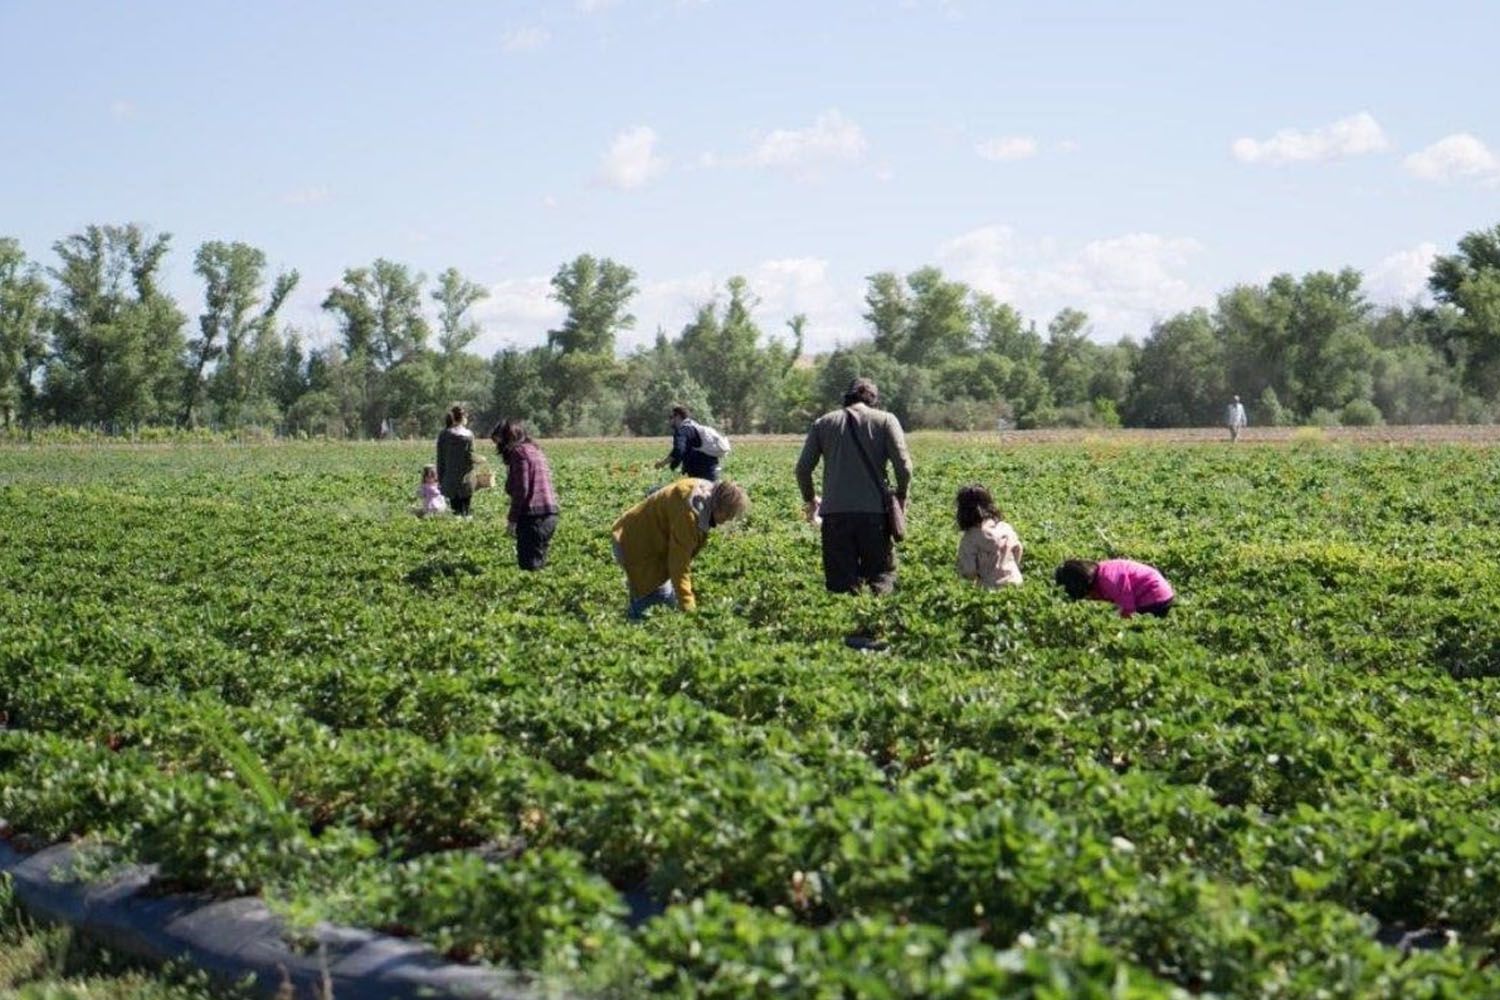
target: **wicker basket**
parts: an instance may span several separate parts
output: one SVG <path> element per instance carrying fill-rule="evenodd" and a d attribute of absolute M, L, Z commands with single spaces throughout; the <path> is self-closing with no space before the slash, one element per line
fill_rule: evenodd
<path fill-rule="evenodd" d="M 494 487 L 494 473 L 492 469 L 485 467 L 480 467 L 474 473 L 474 489 L 488 489 Z"/>

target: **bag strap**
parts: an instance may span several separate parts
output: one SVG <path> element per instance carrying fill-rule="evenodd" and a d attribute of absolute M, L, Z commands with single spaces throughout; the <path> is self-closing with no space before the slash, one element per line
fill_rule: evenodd
<path fill-rule="evenodd" d="M 865 448 L 860 436 L 861 424 L 851 408 L 845 407 L 846 419 L 846 427 L 852 422 L 854 429 L 853 439 L 863 463 L 872 480 L 883 495 L 890 492 L 890 488 L 888 484 L 878 471 Z"/>

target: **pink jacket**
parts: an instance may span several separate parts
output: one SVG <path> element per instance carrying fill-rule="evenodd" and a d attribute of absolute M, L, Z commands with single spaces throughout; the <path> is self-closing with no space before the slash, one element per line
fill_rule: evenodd
<path fill-rule="evenodd" d="M 1159 604 L 1174 598 L 1174 591 L 1163 575 L 1154 567 L 1127 559 L 1114 559 L 1100 562 L 1091 595 L 1095 599 L 1110 601 L 1118 607 L 1122 616 L 1128 618 L 1141 608 Z"/>

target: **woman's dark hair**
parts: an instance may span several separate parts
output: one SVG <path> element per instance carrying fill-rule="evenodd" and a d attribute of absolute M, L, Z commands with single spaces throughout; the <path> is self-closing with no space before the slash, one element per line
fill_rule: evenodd
<path fill-rule="evenodd" d="M 956 516 L 958 527 L 963 530 L 979 526 L 987 520 L 1001 520 L 1002 516 L 990 492 L 983 485 L 971 484 L 959 488 L 956 497 Z"/>
<path fill-rule="evenodd" d="M 680 404 L 677 404 L 671 407 L 670 415 L 677 418 L 684 419 L 690 418 L 690 412 L 686 407 Z"/>
<path fill-rule="evenodd" d="M 502 455 L 508 455 L 513 449 L 522 444 L 529 442 L 531 438 L 521 421 L 507 419 L 496 425 L 490 436 L 496 444 L 499 451 Z"/>
<path fill-rule="evenodd" d="M 1073 600 L 1079 600 L 1087 597 L 1093 585 L 1099 565 L 1091 560 L 1066 560 L 1055 572 L 1054 579 L 1056 584 L 1062 586 L 1069 598 Z"/>
<path fill-rule="evenodd" d="M 445 416 L 445 426 L 450 427 L 456 426 L 463 423 L 467 418 L 467 412 L 462 405 L 454 405 L 449 410 Z"/>

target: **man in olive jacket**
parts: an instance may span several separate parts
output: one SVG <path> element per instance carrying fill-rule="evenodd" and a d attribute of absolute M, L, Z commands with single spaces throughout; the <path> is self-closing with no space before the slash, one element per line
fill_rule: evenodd
<path fill-rule="evenodd" d="M 878 595 L 892 591 L 896 579 L 893 541 L 887 532 L 884 510 L 884 483 L 877 484 L 860 454 L 854 438 L 857 433 L 874 468 L 884 481 L 887 464 L 895 469 L 895 495 L 904 508 L 912 475 L 912 465 L 899 419 L 878 407 L 878 389 L 871 380 L 854 379 L 844 397 L 844 406 L 822 415 L 811 427 L 796 466 L 797 483 L 811 518 L 815 496 L 812 474 L 821 459 L 823 468 L 821 543 L 826 589 L 835 593 L 857 593 L 862 584 Z"/>

